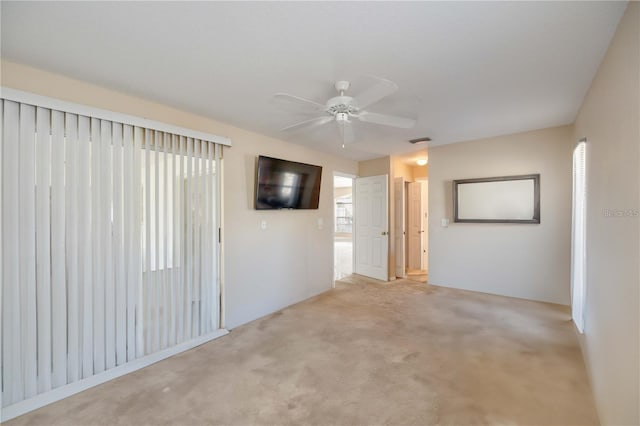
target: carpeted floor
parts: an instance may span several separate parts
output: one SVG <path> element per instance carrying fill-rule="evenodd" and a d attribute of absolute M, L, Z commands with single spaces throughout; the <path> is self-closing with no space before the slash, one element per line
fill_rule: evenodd
<path fill-rule="evenodd" d="M 236 329 L 220 339 L 10 421 L 5 425 L 32 424 L 88 425 L 93 424 L 173 424 L 188 425 L 211 424 L 242 425 L 308 424 L 321 425 L 418 425 L 447 424 L 549 425 L 592 424 L 598 423 L 582 358 L 567 307 L 436 287 L 410 280 L 382 283 L 353 276 L 338 283 L 336 289 Z"/>

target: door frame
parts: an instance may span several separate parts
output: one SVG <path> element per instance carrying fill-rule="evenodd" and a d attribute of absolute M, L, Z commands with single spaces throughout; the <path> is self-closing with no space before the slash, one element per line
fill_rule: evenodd
<path fill-rule="evenodd" d="M 422 257 L 422 269 L 428 273 L 429 267 L 429 207 L 429 192 L 428 177 L 426 178 L 416 179 L 416 182 L 421 182 L 422 188 L 421 200 L 422 204 L 421 209 L 423 234 L 422 243 L 422 248 L 423 252 Z"/>
<path fill-rule="evenodd" d="M 335 233 L 336 226 L 335 203 L 335 192 L 334 177 L 341 177 L 350 178 L 352 181 L 352 205 L 353 211 L 352 244 L 352 254 L 351 258 L 352 266 L 352 271 L 355 271 L 355 243 L 354 239 L 356 223 L 356 205 L 355 182 L 357 175 L 337 171 L 333 171 L 332 180 L 332 211 L 333 209 L 332 218 L 332 237 L 331 241 L 332 261 L 332 288 L 335 288 L 335 283 L 336 281 L 334 277 L 335 265 Z"/>
<path fill-rule="evenodd" d="M 394 224 L 393 228 L 394 234 L 394 247 L 395 275 L 396 279 L 401 278 L 406 278 L 406 261 L 407 257 L 406 244 L 406 187 L 407 182 L 403 176 L 394 177 L 394 198 L 393 202 L 394 216 Z"/>

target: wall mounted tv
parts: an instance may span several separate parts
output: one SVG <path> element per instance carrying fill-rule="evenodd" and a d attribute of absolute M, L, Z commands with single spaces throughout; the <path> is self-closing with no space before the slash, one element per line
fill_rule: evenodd
<path fill-rule="evenodd" d="M 256 192 L 256 201 L 255 205 L 257 210 L 288 209 L 318 209 L 319 201 L 322 167 L 303 163 L 295 162 L 263 156 L 259 156 L 257 169 Z"/>

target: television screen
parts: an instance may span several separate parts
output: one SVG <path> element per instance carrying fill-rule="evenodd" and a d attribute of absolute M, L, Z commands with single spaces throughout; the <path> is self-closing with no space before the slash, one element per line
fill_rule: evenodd
<path fill-rule="evenodd" d="M 259 156 L 257 172 L 256 193 L 256 210 L 282 209 L 318 209 L 319 201 L 322 167 L 263 156 Z"/>

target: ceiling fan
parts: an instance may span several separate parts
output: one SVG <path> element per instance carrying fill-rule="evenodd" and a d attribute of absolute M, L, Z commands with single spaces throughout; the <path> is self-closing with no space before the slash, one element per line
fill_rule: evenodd
<path fill-rule="evenodd" d="M 369 106 L 394 93 L 398 90 L 398 86 L 393 82 L 376 76 L 377 83 L 352 98 L 344 93 L 351 87 L 349 81 L 337 81 L 334 86 L 339 95 L 331 98 L 324 104 L 286 93 L 277 93 L 273 96 L 277 101 L 294 104 L 304 112 L 308 112 L 322 114 L 316 117 L 284 127 L 280 131 L 292 131 L 313 128 L 335 122 L 340 132 L 342 146 L 352 143 L 355 139 L 353 124 L 354 119 L 364 122 L 400 128 L 412 128 L 416 123 L 415 119 L 371 112 L 367 110 Z"/>

